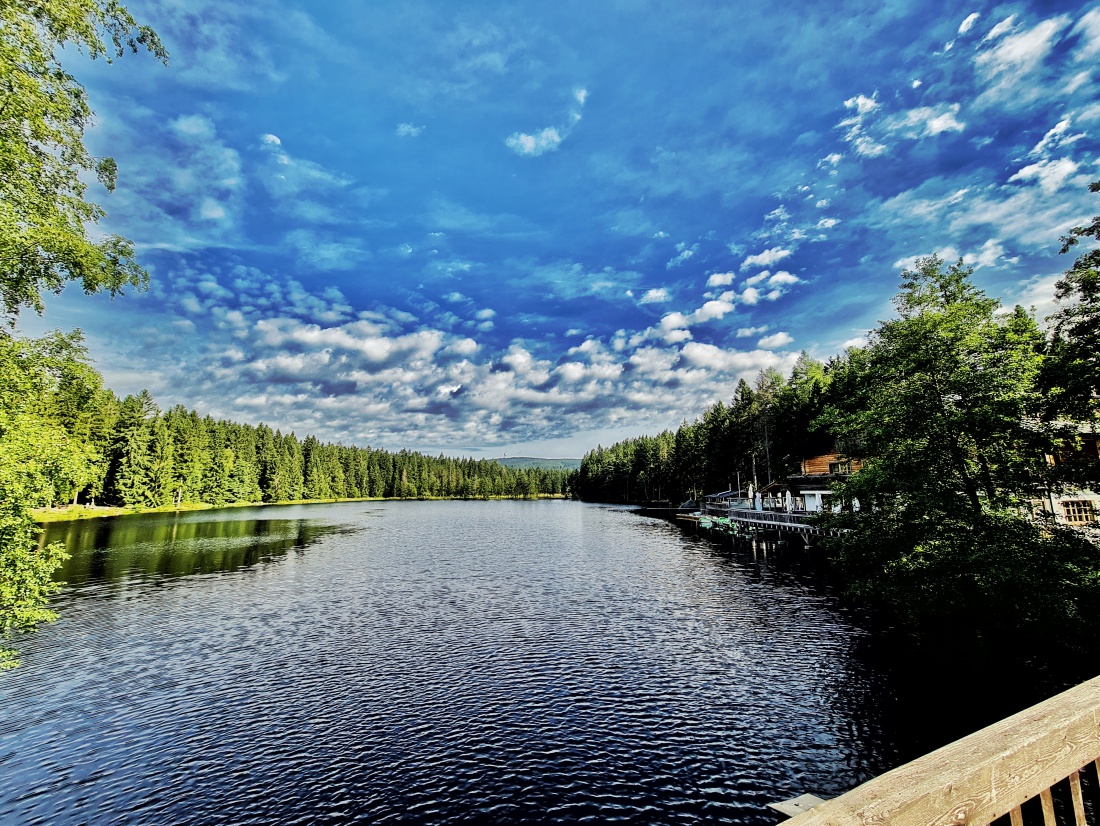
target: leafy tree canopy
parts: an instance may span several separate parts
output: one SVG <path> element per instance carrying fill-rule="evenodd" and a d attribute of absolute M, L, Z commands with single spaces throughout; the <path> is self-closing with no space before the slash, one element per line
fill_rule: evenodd
<path fill-rule="evenodd" d="M 1047 381 L 1056 413 L 1079 420 L 1095 420 L 1100 412 L 1100 301 L 1100 246 L 1081 253 L 1056 286 L 1056 298 L 1065 305 L 1051 318 L 1055 323 Z M 1084 240 L 1100 241 L 1100 214 L 1088 224 L 1073 228 L 1062 240 L 1061 252 L 1066 253 L 1076 248 Z M 1089 187 L 1092 192 L 1100 192 L 1100 181 L 1095 181 Z"/>
<path fill-rule="evenodd" d="M 57 53 L 68 44 L 92 58 L 111 59 L 144 48 L 166 63 L 167 53 L 153 29 L 139 25 L 123 6 L 113 0 L 0 0 L 0 311 L 11 325 L 23 307 L 43 312 L 43 291 L 59 292 L 68 281 L 78 280 L 86 292 L 120 293 L 127 286 L 143 288 L 149 277 L 136 262 L 132 242 L 113 234 L 99 240 L 90 239 L 86 228 L 106 215 L 100 207 L 87 199 L 86 175 L 91 172 L 109 192 L 114 188 L 117 169 L 114 159 L 93 157 L 82 140 L 93 115 L 84 87 L 62 66 Z"/>

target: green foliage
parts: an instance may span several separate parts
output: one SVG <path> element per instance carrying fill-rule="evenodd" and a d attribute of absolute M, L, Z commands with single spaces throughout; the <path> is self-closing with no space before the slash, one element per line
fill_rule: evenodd
<path fill-rule="evenodd" d="M 851 351 L 835 371 L 829 404 L 820 421 L 867 458 L 864 469 L 837 487 L 838 499 L 861 507 L 824 517 L 825 524 L 847 531 L 826 543 L 849 594 L 881 608 L 897 624 L 954 635 L 962 629 L 983 639 L 1028 644 L 1083 646 L 1093 637 L 1088 625 L 1100 601 L 1100 550 L 1074 531 L 1032 518 L 1032 503 L 1057 484 L 1056 469 L 1047 461 L 1065 435 L 1059 424 L 1042 418 L 1050 403 L 1041 393 L 1045 343 L 1033 318 L 1019 307 L 1007 314 L 970 282 L 971 271 L 960 263 L 948 266 L 933 256 L 918 261 L 915 270 L 907 271 L 896 304 L 900 317 L 879 325 L 866 349 Z"/>
<path fill-rule="evenodd" d="M 960 263 L 948 266 L 934 256 L 918 261 L 916 269 L 904 271 L 902 289 L 895 302 L 900 317 L 880 324 L 865 351 L 852 352 L 835 367 L 836 381 L 826 412 L 819 421 L 859 456 L 868 457 L 870 473 L 858 481 L 864 503 L 944 514 L 966 508 L 977 516 L 989 508 L 1017 506 L 1034 496 L 1049 479 L 1045 454 L 1053 451 L 1058 432 L 1038 419 L 1043 403 L 1036 384 L 1042 362 L 1043 337 L 1033 318 L 1019 308 L 1008 316 L 998 313 L 1000 303 L 985 296 L 970 283 L 971 271 Z"/>
<path fill-rule="evenodd" d="M 31 509 L 49 505 L 87 479 L 94 452 L 72 436 L 71 428 L 80 427 L 81 421 L 73 418 L 73 394 L 94 396 L 95 382 L 88 380 L 80 391 L 73 389 L 81 385 L 74 377 L 88 378 L 85 353 L 79 331 L 67 336 L 57 333 L 35 340 L 18 339 L 0 333 L 0 668 L 18 664 L 14 652 L 4 644 L 14 633 L 32 630 L 40 622 L 54 618 L 47 606 L 49 596 L 58 589 L 50 576 L 66 556 L 61 545 L 38 547 L 36 526 L 31 516 Z"/>
<path fill-rule="evenodd" d="M 1080 421 L 1096 421 L 1100 415 L 1100 246 L 1081 253 L 1056 286 L 1056 298 L 1064 305 L 1052 318 L 1055 324 L 1045 382 L 1050 396 L 1052 412 Z M 1100 241 L 1100 216 L 1095 216 L 1090 224 L 1074 228 L 1062 241 L 1062 254 L 1074 249 L 1084 240 Z M 1089 187 L 1092 192 L 1100 192 L 1100 181 L 1095 181 Z"/>
<path fill-rule="evenodd" d="M 830 549 L 849 595 L 884 610 L 893 623 L 945 636 L 975 635 L 988 642 L 1010 641 L 1021 650 L 1053 646 L 1074 648 L 1092 644 L 1096 611 L 1100 606 L 1100 548 L 1070 529 L 1024 520 L 1016 510 L 987 510 L 976 516 L 967 511 L 952 513 L 926 513 L 887 508 L 832 517 L 832 524 L 846 526 L 851 532 L 832 540 Z"/>
<path fill-rule="evenodd" d="M 99 222 L 105 212 L 87 198 L 87 177 L 94 177 L 109 191 L 114 188 L 117 166 L 112 158 L 95 158 L 85 148 L 82 137 L 93 116 L 83 86 L 63 68 L 56 54 L 62 46 L 72 45 L 93 59 L 102 56 L 107 59 L 144 48 L 164 62 L 168 56 L 154 31 L 138 24 L 116 0 L 0 0 L 0 311 L 11 324 L 24 306 L 43 311 L 42 291 L 60 291 L 68 280 L 78 280 L 87 293 L 106 291 L 114 296 L 128 286 L 144 287 L 148 276 L 135 262 L 132 243 L 114 234 L 96 242 L 88 237 L 87 224 Z"/>

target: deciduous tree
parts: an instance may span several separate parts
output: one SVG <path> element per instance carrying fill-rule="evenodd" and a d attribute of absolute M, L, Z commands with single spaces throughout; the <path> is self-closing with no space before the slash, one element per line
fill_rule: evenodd
<path fill-rule="evenodd" d="M 148 276 L 135 260 L 132 242 L 114 234 L 94 241 L 86 229 L 104 216 L 104 211 L 87 197 L 88 177 L 94 176 L 109 191 L 114 188 L 118 166 L 112 158 L 94 158 L 84 144 L 84 133 L 93 116 L 84 87 L 63 67 L 56 53 L 67 44 L 92 57 L 110 61 L 128 51 L 146 49 L 165 62 L 167 53 L 153 29 L 139 25 L 117 0 L 0 0 L 0 312 L 12 324 L 22 308 L 43 309 L 42 291 L 58 292 L 70 281 L 78 281 L 87 293 L 106 291 L 114 295 L 129 286 L 142 288 Z"/>

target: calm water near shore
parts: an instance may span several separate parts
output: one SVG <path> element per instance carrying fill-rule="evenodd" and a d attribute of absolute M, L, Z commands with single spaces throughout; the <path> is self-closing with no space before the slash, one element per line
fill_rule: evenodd
<path fill-rule="evenodd" d="M 792 569 L 784 558 L 725 547 L 622 509 L 559 501 L 350 503 L 164 514 L 51 525 L 46 538 L 67 541 L 73 556 L 62 576 L 70 583 L 56 602 L 61 620 L 21 639 L 24 666 L 0 678 L 0 823 L 132 822 L 151 823 L 480 822 L 777 823 L 764 804 L 808 792 L 833 797 L 953 732 L 925 708 L 900 709 L 891 674 L 868 655 L 868 635 L 813 578 Z"/>

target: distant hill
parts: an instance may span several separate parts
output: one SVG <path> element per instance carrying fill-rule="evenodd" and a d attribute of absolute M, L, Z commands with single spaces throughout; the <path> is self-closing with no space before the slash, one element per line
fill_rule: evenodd
<path fill-rule="evenodd" d="M 495 461 L 507 467 L 518 469 L 529 469 L 533 468 L 574 470 L 580 468 L 581 459 L 556 459 L 525 457 L 496 458 Z"/>

